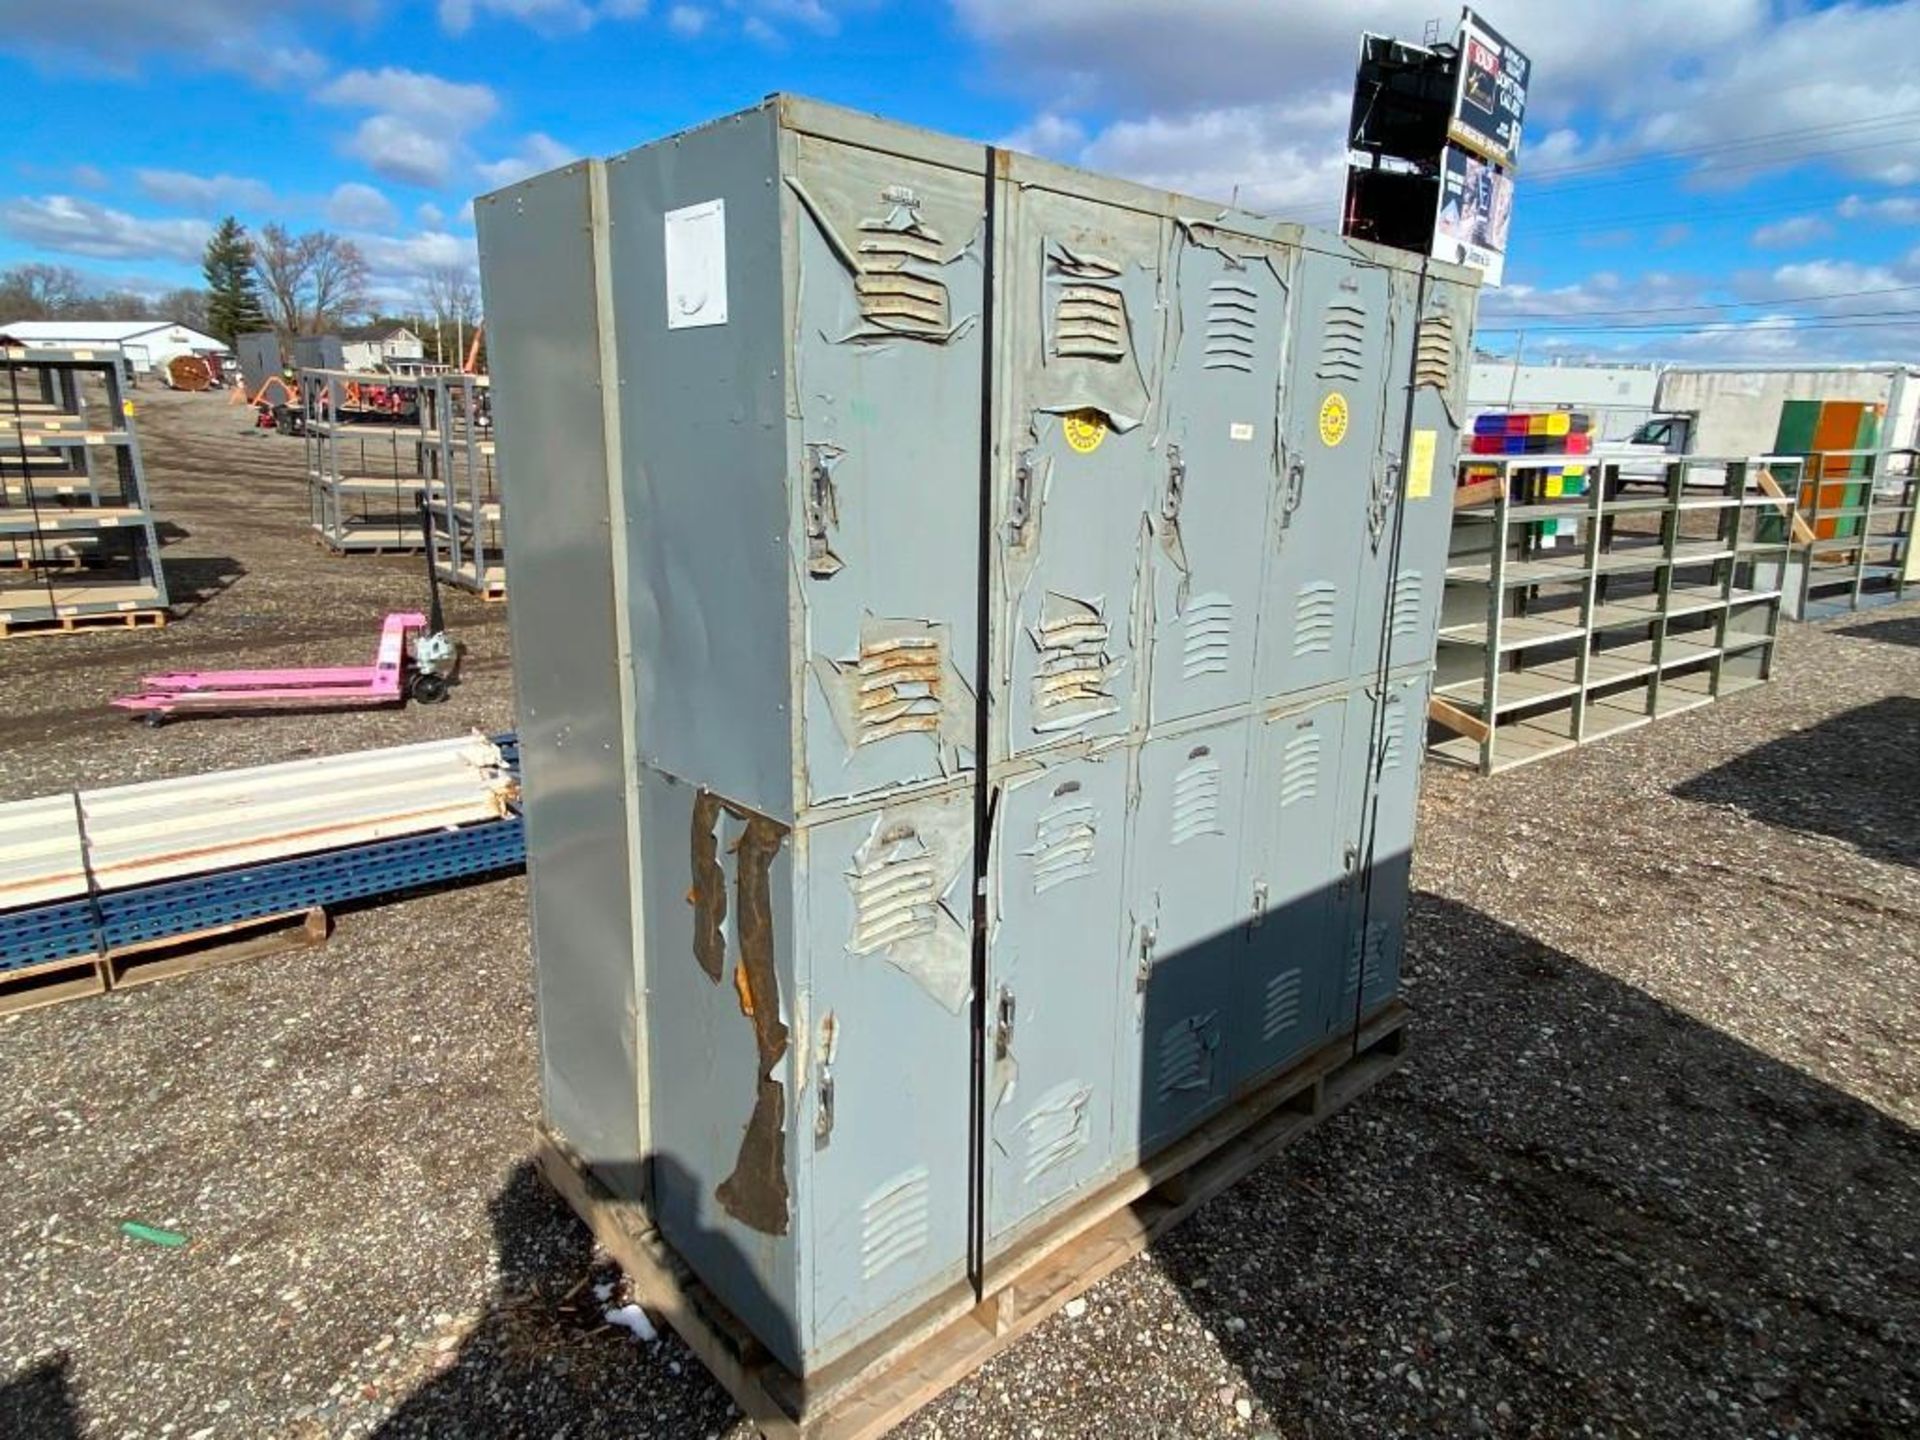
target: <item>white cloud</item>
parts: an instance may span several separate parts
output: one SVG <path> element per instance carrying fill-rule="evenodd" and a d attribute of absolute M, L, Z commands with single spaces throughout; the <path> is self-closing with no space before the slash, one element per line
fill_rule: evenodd
<path fill-rule="evenodd" d="M 321 103 L 400 116 L 455 133 L 464 133 L 491 119 L 498 109 L 498 98 L 489 85 L 455 82 L 434 75 L 396 67 L 385 67 L 377 71 L 358 69 L 345 72 L 315 92 L 314 98 Z"/>
<path fill-rule="evenodd" d="M 477 14 L 497 15 L 525 23 L 540 33 L 547 35 L 577 33 L 591 27 L 596 17 L 592 8 L 581 0 L 440 0 L 438 11 L 441 27 L 450 34 L 459 35 L 469 30 Z"/>
<path fill-rule="evenodd" d="M 669 29 L 675 34 L 683 38 L 693 38 L 703 33 L 711 22 L 712 17 L 709 11 L 696 5 L 676 4 L 667 13 L 666 22 Z"/>
<path fill-rule="evenodd" d="M 310 82 L 325 71 L 321 56 L 303 47 L 275 43 L 276 37 L 298 32 L 307 4 L 302 0 L 261 0 L 239 8 L 225 0 L 90 0 L 78 16 L 72 7 L 42 4 L 35 0 L 0 0 L 0 31 L 8 49 L 24 53 L 46 67 L 76 65 L 88 71 L 130 74 L 155 56 L 237 73 L 268 87 Z M 359 19 L 372 12 L 372 0 L 343 0 L 332 8 L 345 19 Z"/>
<path fill-rule="evenodd" d="M 1021 128 L 1004 137 L 1000 142 L 1004 147 L 1050 158 L 1067 158 L 1077 155 L 1085 145 L 1088 137 L 1084 125 L 1075 118 L 1043 110 Z"/>
<path fill-rule="evenodd" d="M 497 189 L 533 175 L 557 168 L 579 157 L 578 151 L 541 132 L 532 132 L 523 138 L 515 152 L 498 160 L 477 165 L 476 172 L 489 189 Z"/>
<path fill-rule="evenodd" d="M 206 213 L 222 212 L 238 209 L 258 211 L 271 209 L 276 203 L 271 186 L 260 180 L 221 173 L 208 177 L 181 171 L 158 169 L 141 169 L 136 172 L 137 185 L 145 196 L 160 203 Z"/>
<path fill-rule="evenodd" d="M 378 114 L 366 118 L 343 147 L 378 174 L 392 180 L 434 188 L 443 186 L 452 170 L 454 149 L 450 141 L 396 115 Z"/>
<path fill-rule="evenodd" d="M 89 189 L 99 190 L 108 188 L 111 182 L 106 173 L 98 167 L 87 163 L 73 165 L 68 173 L 73 184 Z"/>
<path fill-rule="evenodd" d="M 1802 214 L 1759 226 L 1751 235 L 1751 243 L 1757 248 L 1790 249 L 1806 247 L 1832 234 L 1832 226 L 1818 215 Z"/>
<path fill-rule="evenodd" d="M 397 212 L 388 197 L 373 186 L 358 182 L 348 182 L 337 185 L 326 202 L 325 211 L 329 223 L 346 228 L 369 229 L 388 229 L 397 222 Z"/>
<path fill-rule="evenodd" d="M 432 202 L 422 202 L 416 209 L 416 216 L 421 223 L 431 229 L 438 229 L 445 224 L 444 210 Z"/>
<path fill-rule="evenodd" d="M 742 32 L 745 37 L 767 48 L 780 48 L 784 43 L 782 36 L 770 23 L 757 15 L 751 15 L 742 23 Z"/>
<path fill-rule="evenodd" d="M 377 279 L 393 282 L 419 278 L 434 270 L 450 266 L 471 267 L 477 263 L 474 239 L 436 230 L 428 230 L 402 237 L 361 234 L 352 236 Z"/>
<path fill-rule="evenodd" d="M 0 228 L 19 241 L 47 250 L 102 259 L 165 259 L 188 263 L 199 262 L 212 226 L 202 219 L 178 218 L 152 219 L 137 217 L 87 199 L 63 195 L 36 197 L 20 196 L 0 205 Z"/>
<path fill-rule="evenodd" d="M 1893 195 L 1870 199 L 1857 195 L 1849 195 L 1837 207 L 1837 213 L 1842 219 L 1858 220 L 1862 219 L 1891 224 L 1907 224 L 1920 223 L 1920 195 Z"/>

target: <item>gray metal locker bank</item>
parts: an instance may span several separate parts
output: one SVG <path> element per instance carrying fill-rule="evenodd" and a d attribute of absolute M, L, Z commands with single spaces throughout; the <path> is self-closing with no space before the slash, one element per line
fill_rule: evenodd
<path fill-rule="evenodd" d="M 1021 1240 L 1395 996 L 1416 794 L 1475 291 L 1469 272 L 811 103 L 784 98 L 606 161 L 577 164 L 487 196 L 476 206 L 504 476 L 547 1119 L 615 1194 L 642 1204 L 677 1255 L 786 1368 L 806 1376 L 964 1287 Z"/>

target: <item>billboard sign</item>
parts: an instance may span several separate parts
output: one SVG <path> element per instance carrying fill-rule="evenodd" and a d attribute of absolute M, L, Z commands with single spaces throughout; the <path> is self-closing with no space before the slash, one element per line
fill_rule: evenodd
<path fill-rule="evenodd" d="M 1513 207 L 1513 178 L 1489 161 L 1457 145 L 1447 145 L 1442 161 L 1437 211 L 1431 253 L 1433 258 L 1479 269 L 1488 285 L 1500 285 Z"/>
<path fill-rule="evenodd" d="M 1519 152 L 1530 71 L 1529 59 L 1468 9 L 1463 11 L 1459 40 L 1459 71 L 1452 114 L 1448 129 L 1449 140 L 1505 167 L 1513 168 Z"/>

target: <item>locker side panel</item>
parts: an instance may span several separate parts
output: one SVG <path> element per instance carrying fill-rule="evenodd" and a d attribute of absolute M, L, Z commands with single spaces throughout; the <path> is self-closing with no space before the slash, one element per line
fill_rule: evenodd
<path fill-rule="evenodd" d="M 1003 223 L 1010 227 L 1000 308 L 1010 376 L 996 513 L 998 609 L 994 674 L 1005 699 L 995 710 L 996 743 L 1004 755 L 1022 756 L 1065 741 L 1122 734 L 1132 726 L 1139 675 L 1140 574 L 1148 505 L 1162 485 L 1165 455 L 1155 443 L 1150 415 L 1159 382 L 1162 323 L 1159 302 L 1165 228 L 1157 217 L 1043 189 L 1011 189 Z"/>
<path fill-rule="evenodd" d="M 799 661 L 791 644 L 786 331 L 776 135 L 771 112 L 761 108 L 616 157 L 607 166 L 628 512 L 628 543 L 636 582 L 631 600 L 640 742 L 646 762 L 788 824 L 794 819 L 794 693 Z M 667 261 L 669 228 L 675 233 L 672 274 Z"/>
<path fill-rule="evenodd" d="M 1128 948 L 1141 968 L 1141 1000 L 1117 1041 L 1122 1054 L 1134 1057 L 1133 1080 L 1120 1083 L 1121 1103 L 1137 1107 L 1121 1116 L 1123 1132 L 1130 1129 L 1143 1156 L 1182 1134 L 1227 1097 L 1232 1086 L 1227 1041 L 1232 1027 L 1233 980 L 1252 914 L 1249 894 L 1243 893 L 1240 851 L 1246 820 L 1249 720 L 1242 720 L 1149 741 L 1141 748 L 1137 803 L 1129 845 Z"/>
<path fill-rule="evenodd" d="M 632 698 L 625 690 L 615 614 L 619 585 L 610 538 L 610 491 L 603 423 L 602 314 L 598 304 L 591 166 L 580 165 L 525 182 L 476 203 L 483 291 L 495 323 L 489 361 L 499 381 L 498 462 L 514 498 L 505 528 L 517 568 L 511 623 L 538 1000 L 543 1094 L 547 1118 L 628 1198 L 640 1198 L 635 1170 L 645 1142 L 636 1034 L 638 935 L 634 933 L 628 819 L 631 795 L 622 711 Z"/>
<path fill-rule="evenodd" d="M 790 540 L 801 581 L 808 649 L 804 707 L 808 793 L 814 804 L 960 773 L 972 765 L 981 428 L 984 176 L 801 134 L 785 200 L 796 265 L 795 394 L 802 443 Z"/>
<path fill-rule="evenodd" d="M 1115 1037 L 1121 1014 L 1133 1011 L 1132 969 L 1121 952 L 1127 786 L 1126 756 L 1111 752 L 1099 758 L 1068 760 L 1022 776 L 1004 789 L 997 801 L 989 939 L 989 1234 L 1001 1238 L 1113 1168 L 1115 1161 Z"/>
<path fill-rule="evenodd" d="M 1151 515 L 1151 720 L 1154 725 L 1250 702 L 1269 505 L 1279 468 L 1278 405 L 1294 253 L 1208 229 L 1182 228 L 1176 241 L 1172 301 L 1180 333 L 1167 383 L 1163 474 Z"/>
<path fill-rule="evenodd" d="M 1351 704 L 1343 695 L 1307 707 L 1255 720 L 1254 781 L 1245 854 L 1246 886 L 1257 907 L 1234 979 L 1230 1056 L 1236 1084 L 1243 1084 L 1285 1065 L 1335 1029 L 1345 949 L 1344 920 L 1349 879 L 1340 791 Z"/>
<path fill-rule="evenodd" d="M 800 1107 L 795 1091 L 796 1000 L 805 988 L 804 949 L 796 945 L 795 836 L 782 824 L 731 804 L 711 792 L 650 769 L 642 771 L 642 825 L 646 843 L 644 877 L 649 919 L 645 1010 L 653 1097 L 651 1174 L 656 1220 L 663 1234 L 709 1287 L 790 1367 L 803 1360 L 808 1326 L 796 1266 L 807 1243 Z"/>
<path fill-rule="evenodd" d="M 806 829 L 808 933 L 813 975 L 800 1058 L 811 1175 L 813 1330 L 810 1347 L 816 1363 L 845 1350 L 942 1286 L 964 1277 L 966 1256 L 970 960 L 969 901 L 973 870 L 973 796 L 968 787 Z"/>
<path fill-rule="evenodd" d="M 1344 680 L 1349 673 L 1361 597 L 1358 582 L 1360 558 L 1372 545 L 1370 515 L 1386 476 L 1373 440 L 1379 434 L 1386 404 L 1389 289 L 1387 270 L 1355 259 L 1308 250 L 1302 253 L 1296 284 L 1291 359 L 1287 380 L 1276 548 L 1267 566 L 1255 687 L 1261 697 L 1277 697 Z"/>
<path fill-rule="evenodd" d="M 1431 277 L 1414 335 L 1412 362 L 1413 391 L 1410 442 L 1403 463 L 1401 536 L 1399 562 L 1389 606 L 1390 669 L 1421 662 L 1433 656 L 1445 585 L 1456 471 L 1477 292 L 1469 283 Z"/>

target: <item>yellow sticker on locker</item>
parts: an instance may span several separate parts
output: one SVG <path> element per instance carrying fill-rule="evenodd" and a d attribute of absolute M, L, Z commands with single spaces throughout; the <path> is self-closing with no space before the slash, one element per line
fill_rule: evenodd
<path fill-rule="evenodd" d="M 1336 447 L 1343 441 L 1349 427 L 1350 415 L 1348 404 L 1344 395 L 1338 391 L 1327 394 L 1319 411 L 1318 422 L 1319 435 L 1323 444 L 1329 448 Z"/>
<path fill-rule="evenodd" d="M 1063 429 L 1065 438 L 1071 449 L 1080 454 L 1088 454 L 1098 449 L 1106 437 L 1108 426 L 1105 416 L 1097 410 L 1085 409 L 1066 414 L 1063 418 Z"/>
<path fill-rule="evenodd" d="M 1431 495 L 1433 474 L 1437 444 L 1437 431 L 1432 429 L 1416 429 L 1413 433 L 1407 475 L 1406 495 L 1408 499 L 1424 499 Z"/>

